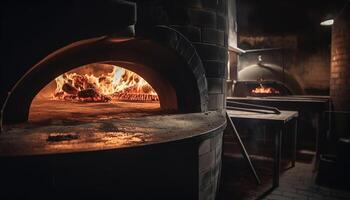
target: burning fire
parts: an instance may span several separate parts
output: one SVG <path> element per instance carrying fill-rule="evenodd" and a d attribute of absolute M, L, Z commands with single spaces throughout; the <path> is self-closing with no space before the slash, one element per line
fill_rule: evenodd
<path fill-rule="evenodd" d="M 264 87 L 261 83 L 259 87 L 257 87 L 251 91 L 252 93 L 257 94 L 279 94 L 279 91 L 271 87 Z"/>
<path fill-rule="evenodd" d="M 79 74 L 75 72 L 69 72 L 59 76 L 55 80 L 57 86 L 53 95 L 54 99 L 88 102 L 108 102 L 112 100 L 141 101 L 159 101 L 158 95 L 150 85 L 142 78 L 133 72 L 117 66 L 113 66 L 112 72 L 97 76 L 93 74 Z"/>

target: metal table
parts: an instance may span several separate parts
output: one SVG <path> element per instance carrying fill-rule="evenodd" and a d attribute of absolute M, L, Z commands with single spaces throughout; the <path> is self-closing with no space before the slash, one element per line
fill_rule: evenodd
<path fill-rule="evenodd" d="M 227 105 L 230 106 L 230 101 L 268 106 L 272 106 L 283 110 L 303 112 L 311 112 L 316 114 L 317 118 L 315 127 L 316 131 L 316 151 L 315 170 L 316 170 L 319 162 L 319 158 L 322 151 L 321 147 L 323 142 L 326 135 L 327 127 L 326 129 L 327 123 L 327 118 L 325 113 L 328 109 L 329 111 L 330 97 L 328 96 L 304 95 L 291 95 L 287 96 L 281 96 L 259 97 L 227 97 Z"/>
<path fill-rule="evenodd" d="M 295 167 L 296 153 L 297 127 L 297 123 L 298 111 L 282 111 L 278 114 L 271 111 L 255 109 L 243 109 L 239 107 L 235 108 L 233 107 L 229 107 L 235 110 L 227 110 L 228 115 L 233 121 L 238 120 L 242 120 L 248 122 L 254 122 L 261 123 L 265 125 L 270 125 L 276 128 L 275 137 L 274 162 L 273 183 L 273 187 L 279 187 L 279 180 L 281 168 L 281 156 L 282 142 L 282 138 L 286 133 L 286 126 L 288 123 L 292 123 L 294 129 L 293 132 L 294 134 L 292 147 L 293 152 L 292 161 L 292 167 Z"/>

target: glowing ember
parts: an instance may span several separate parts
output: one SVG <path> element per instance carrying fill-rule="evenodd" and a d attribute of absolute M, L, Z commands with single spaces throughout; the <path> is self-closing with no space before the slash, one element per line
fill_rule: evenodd
<path fill-rule="evenodd" d="M 80 74 L 73 72 L 66 73 L 60 76 L 55 79 L 57 87 L 54 93 L 54 99 L 87 102 L 108 102 L 112 100 L 139 101 L 159 101 L 158 95 L 150 85 L 142 78 L 135 73 L 119 67 L 113 66 L 112 72 L 97 76 L 93 74 Z"/>
<path fill-rule="evenodd" d="M 271 87 L 264 87 L 261 83 L 259 87 L 257 87 L 251 91 L 252 93 L 259 94 L 279 94 L 279 91 Z"/>

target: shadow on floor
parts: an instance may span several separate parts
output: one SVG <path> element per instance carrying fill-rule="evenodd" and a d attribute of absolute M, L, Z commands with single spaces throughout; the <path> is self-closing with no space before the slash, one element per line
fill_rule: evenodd
<path fill-rule="evenodd" d="M 297 160 L 296 167 L 290 169 L 291 163 L 287 153 L 283 154 L 282 151 L 282 162 L 281 166 L 283 170 L 281 176 L 279 188 L 272 189 L 273 157 L 273 149 L 271 148 L 272 144 L 265 143 L 264 145 L 259 145 L 253 144 L 253 146 L 248 144 L 246 147 L 249 153 L 253 163 L 261 179 L 262 184 L 258 185 L 246 162 L 241 155 L 237 144 L 230 142 L 224 142 L 224 151 L 221 186 L 218 200 L 232 200 L 275 199 L 306 199 L 310 200 L 317 199 L 350 199 L 350 192 L 330 188 L 321 186 L 315 184 L 314 162 L 315 152 L 307 149 L 299 149 L 297 152 Z"/>

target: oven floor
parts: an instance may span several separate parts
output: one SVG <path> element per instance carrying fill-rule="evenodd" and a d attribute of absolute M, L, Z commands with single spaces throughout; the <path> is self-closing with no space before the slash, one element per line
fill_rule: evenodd
<path fill-rule="evenodd" d="M 36 155 L 60 153 L 80 152 L 87 151 L 105 150 L 134 147 L 138 146 L 169 142 L 189 138 L 194 138 L 216 130 L 221 130 L 225 127 L 226 121 L 224 115 L 220 112 L 213 111 L 204 113 L 172 114 L 166 114 L 147 116 L 133 116 L 129 114 L 123 117 L 117 117 L 108 115 L 104 118 L 100 116 L 91 117 L 89 121 L 61 119 L 53 119 L 43 122 L 18 124 L 4 127 L 4 130 L 0 136 L 0 156 L 23 155 Z"/>
<path fill-rule="evenodd" d="M 106 103 L 90 103 L 76 102 L 57 100 L 34 100 L 30 109 L 29 121 L 33 123 L 49 123 L 56 120 L 76 121 L 85 122 L 90 121 L 88 122 L 94 121 L 98 119 L 119 119 L 133 117 L 140 117 L 144 116 L 157 115 L 162 113 L 159 102 L 132 102 L 114 101 Z"/>

